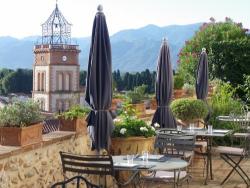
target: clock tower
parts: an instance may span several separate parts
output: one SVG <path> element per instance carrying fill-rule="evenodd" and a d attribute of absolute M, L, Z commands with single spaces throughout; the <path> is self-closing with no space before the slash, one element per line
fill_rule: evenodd
<path fill-rule="evenodd" d="M 33 99 L 40 102 L 42 110 L 49 112 L 65 111 L 72 105 L 80 103 L 79 74 L 80 70 L 79 69 L 79 52 L 80 54 L 79 46 L 71 44 L 71 24 L 67 21 L 59 10 L 56 3 L 56 7 L 50 16 L 44 24 L 42 24 L 42 37 L 41 42 L 34 46 L 34 53 L 33 76 Z"/>

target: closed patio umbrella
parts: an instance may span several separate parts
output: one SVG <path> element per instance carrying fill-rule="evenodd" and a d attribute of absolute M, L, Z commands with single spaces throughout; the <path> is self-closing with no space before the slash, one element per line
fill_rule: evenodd
<path fill-rule="evenodd" d="M 206 100 L 208 93 L 208 62 L 207 57 L 206 50 L 204 47 L 202 50 L 198 64 L 196 76 L 196 93 L 197 99 Z"/>
<path fill-rule="evenodd" d="M 156 123 L 160 124 L 161 128 L 175 128 L 176 126 L 176 122 L 171 110 L 169 107 L 172 98 L 173 82 L 173 74 L 171 62 L 170 57 L 170 53 L 168 44 L 166 39 L 163 39 L 158 60 L 157 74 L 156 83 L 156 93 L 157 109 L 152 120 L 152 126 L 155 122 Z"/>
<path fill-rule="evenodd" d="M 206 99 L 208 95 L 208 75 L 208 60 L 206 50 L 205 48 L 202 48 L 202 50 L 198 64 L 196 75 L 196 93 L 197 99 L 199 99 L 203 100 L 207 104 L 209 111 L 209 113 L 205 119 L 205 125 L 207 125 L 207 121 L 209 120 L 211 111 L 207 103 Z"/>
<path fill-rule="evenodd" d="M 111 52 L 111 48 L 108 30 L 104 13 L 102 11 L 102 7 L 100 4 L 98 7 L 98 12 L 96 13 L 93 25 L 91 41 L 88 64 L 87 80 L 86 93 L 85 99 L 92 109 L 90 113 L 87 118 L 89 128 L 89 132 L 92 139 L 92 148 L 98 150 L 103 149 L 107 149 L 109 145 L 110 136 L 114 127 L 113 120 L 109 109 L 111 105 L 112 99 L 112 69 Z"/>

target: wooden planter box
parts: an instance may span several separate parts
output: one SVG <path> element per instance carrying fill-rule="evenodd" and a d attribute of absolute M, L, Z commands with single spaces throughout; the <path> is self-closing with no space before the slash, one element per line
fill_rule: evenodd
<path fill-rule="evenodd" d="M 147 137 L 149 138 L 141 137 L 134 137 L 122 138 L 118 137 L 116 138 L 111 138 L 111 151 L 110 149 L 111 154 L 116 155 L 136 154 L 141 154 L 143 150 L 144 151 L 146 150 L 152 153 L 154 149 L 154 147 L 155 137 Z"/>
<path fill-rule="evenodd" d="M 1 136 L 1 143 L 2 145 L 15 146 L 24 146 L 38 143 L 42 141 L 42 123 L 38 123 L 27 127 L 17 128 L 19 127 L 2 127 L 0 128 Z"/>
<path fill-rule="evenodd" d="M 72 120 L 68 119 L 67 120 L 62 118 L 59 118 L 60 122 L 59 130 L 62 131 L 71 131 L 79 133 L 80 132 L 87 133 L 87 121 L 86 123 L 85 118 L 76 118 Z"/>

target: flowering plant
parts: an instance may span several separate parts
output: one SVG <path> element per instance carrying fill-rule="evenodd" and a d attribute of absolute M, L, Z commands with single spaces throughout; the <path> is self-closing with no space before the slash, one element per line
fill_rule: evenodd
<path fill-rule="evenodd" d="M 125 103 L 124 105 L 123 103 L 122 111 L 120 115 L 116 121 L 115 122 L 115 129 L 114 129 L 112 137 L 124 137 L 139 136 L 150 137 L 155 135 L 155 128 L 148 124 L 144 121 L 136 118 L 135 114 L 135 110 L 133 109 L 131 104 L 127 103 Z"/>

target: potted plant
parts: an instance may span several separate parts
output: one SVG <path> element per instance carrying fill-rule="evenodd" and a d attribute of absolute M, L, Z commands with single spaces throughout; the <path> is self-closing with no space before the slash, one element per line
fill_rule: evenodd
<path fill-rule="evenodd" d="M 60 128 L 58 128 L 62 131 L 66 131 L 83 132 L 87 133 L 87 125 L 85 119 L 90 110 L 89 108 L 78 106 L 80 105 L 77 105 L 73 106 L 67 111 L 59 114 L 58 117 L 60 121 Z"/>
<path fill-rule="evenodd" d="M 203 119 L 207 116 L 208 112 L 208 108 L 205 103 L 201 100 L 185 98 L 181 98 L 183 99 L 178 99 L 173 101 L 170 106 L 171 109 L 175 117 L 180 120 L 186 125 L 187 125 L 190 123 L 196 122 L 201 119 Z"/>
<path fill-rule="evenodd" d="M 129 101 L 133 106 L 136 110 L 139 116 L 140 115 L 145 113 L 145 106 L 144 101 L 147 97 L 146 94 L 145 90 L 146 91 L 147 86 L 143 84 L 143 85 L 135 87 L 133 91 L 128 91 L 126 94 L 127 98 Z"/>
<path fill-rule="evenodd" d="M 37 102 L 33 102 L 31 99 L 27 101 L 15 101 L 11 104 L 6 106 L 0 110 L 0 127 L 1 145 L 19 146 L 23 146 L 38 143 L 42 141 L 42 124 L 41 122 L 42 118 L 39 105 Z"/>
<path fill-rule="evenodd" d="M 116 155 L 125 154 L 136 154 L 140 153 L 145 150 L 149 151 L 153 151 L 154 146 L 155 132 L 155 128 L 151 126 L 144 121 L 139 119 L 135 116 L 135 110 L 131 104 L 125 104 L 127 105 L 123 105 L 121 113 L 117 118 L 115 121 L 115 128 L 112 135 L 111 143 L 111 153 Z"/>

